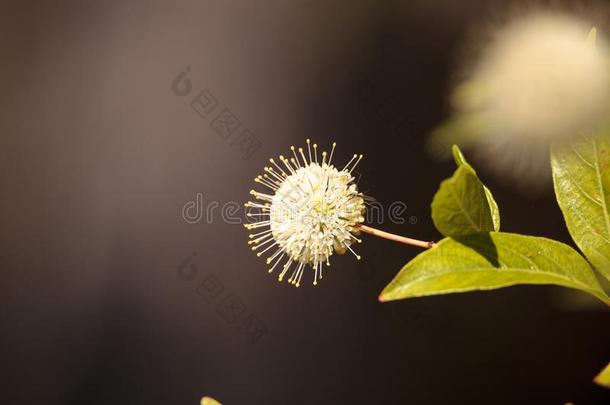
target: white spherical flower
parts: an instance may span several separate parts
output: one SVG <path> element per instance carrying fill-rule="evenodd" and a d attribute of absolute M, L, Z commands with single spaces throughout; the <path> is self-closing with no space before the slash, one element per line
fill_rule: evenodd
<path fill-rule="evenodd" d="M 256 217 L 260 221 L 244 225 L 249 229 L 263 228 L 264 230 L 250 235 L 252 250 L 262 250 L 256 254 L 260 256 L 271 250 L 267 262 L 272 265 L 268 272 L 273 272 L 280 262 L 284 264 L 278 277 L 281 282 L 292 267 L 289 283 L 298 287 L 307 264 L 313 269 L 313 285 L 322 277 L 323 264 L 330 266 L 329 257 L 335 252 L 342 254 L 348 250 L 360 259 L 351 247 L 354 242 L 361 242 L 356 236 L 364 219 L 365 204 L 363 195 L 358 192 L 352 172 L 362 156 L 355 155 L 341 171 L 331 164 L 335 143 L 327 160 L 326 152 L 318 159 L 317 145 L 313 144 L 313 154 L 309 140 L 307 140 L 308 160 L 302 148 L 298 149 L 299 154 L 291 147 L 294 157 L 290 159 L 280 156 L 281 166 L 270 158 L 271 166 L 265 168 L 265 174 L 256 178 L 256 182 L 269 188 L 273 193 L 265 193 L 252 190 L 251 194 L 262 202 L 246 202 L 246 207 L 257 209 L 259 213 L 247 213 L 251 217 Z"/>

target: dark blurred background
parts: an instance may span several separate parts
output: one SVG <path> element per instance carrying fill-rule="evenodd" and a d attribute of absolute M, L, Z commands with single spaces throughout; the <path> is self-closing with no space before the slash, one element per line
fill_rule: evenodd
<path fill-rule="evenodd" d="M 307 137 L 325 146 L 337 140 L 336 160 L 344 161 L 356 151 L 366 154 L 358 169 L 360 189 L 386 206 L 396 200 L 406 202 L 405 223 L 379 225 L 390 231 L 424 239 L 440 238 L 431 222 L 429 204 L 439 182 L 451 174 L 453 163 L 433 161 L 424 150 L 425 135 L 448 115 L 447 97 L 461 42 L 469 29 L 507 4 L 477 0 L 351 1 L 4 1 L 0 8 L 0 159 L 2 280 L 0 284 L 2 404 L 197 404 L 202 395 L 211 395 L 226 404 L 395 404 L 610 404 L 608 391 L 594 385 L 590 379 L 610 360 L 610 312 L 599 309 L 568 310 L 557 287 L 516 287 L 491 292 L 451 295 L 381 304 L 376 300 L 381 290 L 419 250 L 368 236 L 359 248 L 364 260 L 338 256 L 317 288 L 307 282 L 298 290 L 266 273 L 267 266 L 249 250 L 244 227 L 222 221 L 220 207 L 201 219 L 192 204 L 200 193 L 203 208 L 243 202 L 268 158 L 287 153 L 290 144 L 301 145 Z M 571 243 L 551 190 L 528 195 L 480 170 L 501 207 L 503 230 L 550 237 Z M 189 206 L 187 222 L 181 212 Z"/>

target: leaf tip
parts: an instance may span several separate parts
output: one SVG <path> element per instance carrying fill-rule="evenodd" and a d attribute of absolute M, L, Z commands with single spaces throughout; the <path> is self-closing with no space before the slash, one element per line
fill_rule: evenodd
<path fill-rule="evenodd" d="M 597 384 L 604 387 L 610 388 L 610 363 L 608 363 L 608 364 L 599 374 L 594 377 L 593 381 Z"/>
<path fill-rule="evenodd" d="M 589 32 L 587 37 L 586 42 L 589 46 L 594 46 L 596 42 L 597 34 L 597 30 L 596 26 L 593 26 Z"/>
<path fill-rule="evenodd" d="M 469 166 L 466 161 L 464 156 L 461 150 L 458 145 L 454 144 L 452 146 L 452 152 L 456 166 L 461 167 L 459 166 L 465 165 Z"/>

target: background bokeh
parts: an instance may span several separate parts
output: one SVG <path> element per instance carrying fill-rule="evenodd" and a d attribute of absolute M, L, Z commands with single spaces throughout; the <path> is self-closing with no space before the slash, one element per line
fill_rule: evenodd
<path fill-rule="evenodd" d="M 353 1 L 3 1 L 0 10 L 0 160 L 2 280 L 0 284 L 0 349 L 3 377 L 2 404 L 196 404 L 202 395 L 211 395 L 226 404 L 345 403 L 406 404 L 601 404 L 610 402 L 609 393 L 590 381 L 610 358 L 609 311 L 565 309 L 554 287 L 524 287 L 379 304 L 376 296 L 418 249 L 367 237 L 359 248 L 364 260 L 338 256 L 318 287 L 280 285 L 246 244 L 247 233 L 240 225 L 222 222 L 218 208 L 211 221 L 185 222 L 180 210 L 200 192 L 205 206 L 246 201 L 253 179 L 270 158 L 309 138 L 325 146 L 337 140 L 336 159 L 345 160 L 355 151 L 366 154 L 358 169 L 360 189 L 386 206 L 396 200 L 406 202 L 405 224 L 384 223 L 387 230 L 424 239 L 439 239 L 429 217 L 429 204 L 439 182 L 453 171 L 453 163 L 433 161 L 424 150 L 425 135 L 448 115 L 447 96 L 461 41 L 468 29 L 506 4 L 479 0 Z M 571 243 L 551 190 L 529 195 L 481 170 L 501 207 L 503 230 L 551 237 Z M 211 125 L 225 107 L 242 123 L 226 140 Z M 204 89 L 217 100 L 216 110 L 202 118 L 188 103 Z M 262 144 L 248 160 L 235 140 L 247 128 Z M 176 96 L 171 82 L 187 68 L 192 90 L 188 96 Z M 264 328 L 257 341 L 244 322 Z"/>

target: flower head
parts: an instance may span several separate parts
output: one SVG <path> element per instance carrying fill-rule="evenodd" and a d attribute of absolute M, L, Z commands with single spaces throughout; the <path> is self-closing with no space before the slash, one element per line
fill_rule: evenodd
<path fill-rule="evenodd" d="M 323 264 L 330 266 L 329 258 L 335 251 L 341 255 L 348 250 L 361 259 L 349 245 L 360 241 L 355 235 L 359 234 L 359 226 L 364 220 L 364 197 L 357 189 L 352 172 L 363 156 L 354 155 L 344 168 L 339 170 L 331 163 L 335 145 L 333 142 L 330 157 L 325 150 L 318 159 L 317 144 L 313 144 L 313 153 L 309 138 L 307 144 L 307 159 L 302 148 L 291 147 L 293 157 L 289 159 L 283 156 L 278 157 L 283 167 L 274 160 L 270 159 L 271 166 L 264 168 L 265 174 L 256 177 L 254 181 L 270 189 L 271 193 L 252 190 L 251 194 L 260 202 L 246 202 L 246 207 L 256 209 L 256 213 L 249 212 L 247 216 L 256 218 L 257 222 L 246 224 L 246 228 L 252 230 L 263 229 L 249 235 L 253 250 L 260 250 L 256 256 L 261 256 L 270 250 L 267 263 L 271 265 L 269 272 L 273 272 L 279 264 L 283 263 L 278 278 L 281 282 L 286 274 L 293 268 L 288 282 L 298 287 L 307 264 L 313 269 L 313 284 L 316 285 L 318 278 L 322 278 Z"/>

